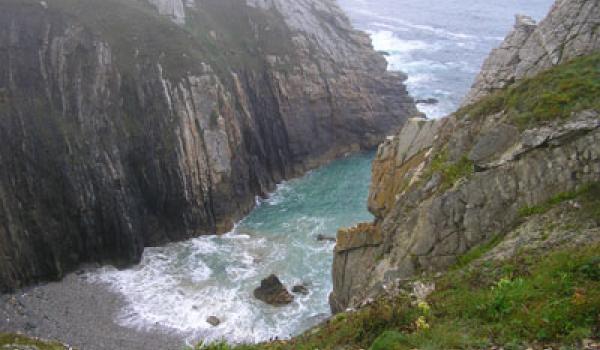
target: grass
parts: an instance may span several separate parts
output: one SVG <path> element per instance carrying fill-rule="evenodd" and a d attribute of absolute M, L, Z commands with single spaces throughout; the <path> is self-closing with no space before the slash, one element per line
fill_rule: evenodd
<path fill-rule="evenodd" d="M 467 117 L 475 119 L 495 114 L 504 111 L 512 122 L 522 130 L 550 121 L 569 118 L 572 113 L 588 109 L 600 110 L 600 81 L 600 53 L 574 59 L 569 62 L 556 66 L 531 78 L 526 79 L 506 89 L 498 91 L 474 104 L 465 107 L 456 112 L 457 117 Z"/>
<path fill-rule="evenodd" d="M 473 162 L 468 159 L 466 155 L 461 157 L 458 161 L 453 162 L 448 160 L 448 154 L 445 149 L 434 156 L 423 177 L 428 181 L 435 173 L 439 173 L 441 176 L 441 182 L 438 191 L 445 191 L 451 188 L 460 180 L 468 177 L 473 174 L 475 170 Z"/>
<path fill-rule="evenodd" d="M 4 334 L 0 333 L 0 349 L 14 349 L 10 346 L 23 346 L 19 348 L 27 349 L 31 348 L 41 350 L 66 350 L 67 348 L 63 345 L 59 343 L 55 342 L 51 342 L 34 339 L 22 335 L 12 334 Z"/>
<path fill-rule="evenodd" d="M 564 345 L 574 345 L 583 338 L 597 335 L 600 310 L 600 280 L 596 275 L 600 253 L 600 247 L 595 246 L 577 251 L 564 251 L 554 253 L 542 258 L 523 255 L 511 263 L 498 266 L 492 271 L 485 271 L 486 277 L 481 270 L 461 277 L 458 272 L 445 277 L 440 289 L 432 298 L 433 309 L 440 310 L 438 316 L 442 320 L 462 319 L 466 320 L 469 333 L 485 337 L 494 344 L 519 344 L 537 342 Z"/>

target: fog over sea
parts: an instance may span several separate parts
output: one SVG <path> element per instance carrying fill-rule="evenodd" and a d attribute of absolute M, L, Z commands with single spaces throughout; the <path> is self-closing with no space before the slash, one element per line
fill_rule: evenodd
<path fill-rule="evenodd" d="M 301 332 L 329 315 L 328 295 L 332 288 L 331 269 L 333 243 L 317 241 L 317 235 L 335 236 L 338 227 L 346 227 L 372 219 L 366 208 L 373 153 L 368 153 L 341 159 L 299 178 L 281 184 L 269 198 L 257 201 L 258 207 L 231 232 L 222 236 L 206 236 L 162 247 L 146 249 L 141 264 L 130 269 L 120 270 L 108 267 L 88 273 L 90 283 L 101 283 L 125 297 L 126 305 L 117 316 L 116 322 L 127 327 L 152 330 L 158 328 L 179 332 L 190 343 L 199 339 L 217 340 L 222 338 L 235 342 L 250 342 L 267 340 L 274 337 L 284 338 Z M 375 48 L 388 53 L 389 69 L 407 72 L 409 90 L 417 99 L 436 98 L 439 104 L 418 106 L 430 117 L 436 118 L 446 115 L 457 107 L 490 50 L 498 45 L 514 24 L 514 13 L 526 13 L 539 20 L 548 10 L 553 0 L 339 0 L 356 27 L 371 34 Z M 276 273 L 289 288 L 295 284 L 305 284 L 309 290 L 309 295 L 297 295 L 293 304 L 278 308 L 267 305 L 253 298 L 252 291 L 271 273 Z M 217 316 L 222 322 L 216 328 L 207 323 L 208 316 Z"/>

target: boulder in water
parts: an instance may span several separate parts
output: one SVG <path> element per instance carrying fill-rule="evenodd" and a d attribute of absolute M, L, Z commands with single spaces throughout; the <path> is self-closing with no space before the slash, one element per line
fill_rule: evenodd
<path fill-rule="evenodd" d="M 434 104 L 438 104 L 439 102 L 440 101 L 434 98 L 427 98 L 425 99 L 419 99 L 414 103 L 419 104 L 429 104 L 433 105 Z"/>
<path fill-rule="evenodd" d="M 212 326 L 214 327 L 218 326 L 221 322 L 220 319 L 215 316 L 209 316 L 206 321 Z"/>
<path fill-rule="evenodd" d="M 306 295 L 309 293 L 308 288 L 304 285 L 296 285 L 292 288 L 292 292 L 296 294 L 299 294 Z"/>
<path fill-rule="evenodd" d="M 334 237 L 326 236 L 322 234 L 318 234 L 320 235 L 317 235 L 317 241 L 325 241 L 336 242 L 336 238 Z"/>
<path fill-rule="evenodd" d="M 278 278 L 278 277 L 273 274 L 268 277 L 262 280 L 260 286 L 254 290 L 254 297 L 268 304 L 279 306 L 288 304 L 292 302 L 294 298 L 288 291 Z"/>

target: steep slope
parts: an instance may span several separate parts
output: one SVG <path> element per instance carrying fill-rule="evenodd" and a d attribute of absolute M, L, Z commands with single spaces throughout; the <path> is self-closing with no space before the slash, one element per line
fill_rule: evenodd
<path fill-rule="evenodd" d="M 463 106 L 470 104 L 496 90 L 504 88 L 515 82 L 534 75 L 555 65 L 566 62 L 574 58 L 600 49 L 599 20 L 598 16 L 600 5 L 599 1 L 590 0 L 580 1 L 562 0 L 555 3 L 548 16 L 538 24 L 528 16 L 517 16 L 514 29 L 507 37 L 500 47 L 494 50 L 484 64 L 471 90 L 463 101 Z"/>
<path fill-rule="evenodd" d="M 3 144 L 0 155 L 0 292 L 36 280 L 59 277 L 82 262 L 108 262 L 120 265 L 138 262 L 144 247 L 208 233 L 224 232 L 254 205 L 256 195 L 265 194 L 281 179 L 292 177 L 344 153 L 375 146 L 385 135 L 401 126 L 407 117 L 418 113 L 403 84 L 404 75 L 387 73 L 385 59 L 373 51 L 367 35 L 353 30 L 335 2 L 328 0 L 262 1 L 212 0 L 82 0 L 3 0 L 0 5 L 0 133 Z"/>
<path fill-rule="evenodd" d="M 512 85 L 496 92 L 440 121 L 426 121 L 412 120 L 396 137 L 388 139 L 379 149 L 373 168 L 373 180 L 368 207 L 376 218 L 374 222 L 339 232 L 333 267 L 334 290 L 330 302 L 334 313 L 357 306 L 410 278 L 425 273 L 445 270 L 467 252 L 488 242 L 497 241 L 524 219 L 523 212 L 548 200 L 581 190 L 587 184 L 600 181 L 600 54 L 596 53 L 599 34 L 596 20 L 600 15 L 597 1 L 572 0 L 557 2 L 543 24 L 545 40 L 564 48 L 561 54 L 566 61 L 549 69 L 545 60 L 533 60 L 540 65 L 528 69 L 529 78 L 521 77 Z M 506 69 L 488 70 L 491 62 L 502 61 L 505 51 L 494 51 L 484 67 L 487 82 L 503 82 L 494 88 L 506 86 Z M 528 52 L 529 57 L 545 56 L 525 42 L 524 46 L 513 47 L 514 52 Z M 514 33 L 505 40 L 503 48 L 513 45 Z M 523 243 L 517 239 L 513 243 L 516 251 Z M 480 88 L 476 83 L 474 95 L 479 96 Z M 565 34 L 564 27 L 574 31 Z"/>

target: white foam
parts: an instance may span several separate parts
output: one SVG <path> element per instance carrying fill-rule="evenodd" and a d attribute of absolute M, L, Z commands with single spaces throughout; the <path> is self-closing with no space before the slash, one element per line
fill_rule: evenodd
<path fill-rule="evenodd" d="M 478 37 L 470 34 L 453 32 L 442 28 L 426 25 L 413 23 L 396 17 L 392 17 L 381 15 L 365 9 L 356 9 L 355 12 L 363 15 L 367 16 L 372 19 L 376 19 L 382 22 L 393 23 L 397 26 L 406 27 L 406 28 L 415 29 L 437 35 L 441 37 L 453 39 L 478 39 Z"/>
<path fill-rule="evenodd" d="M 273 206 L 273 205 L 277 205 L 284 201 L 288 192 L 290 188 L 288 182 L 284 181 L 283 183 L 277 184 L 276 189 L 274 192 L 267 195 L 267 198 L 263 199 L 262 202 Z"/>
<path fill-rule="evenodd" d="M 396 53 L 407 53 L 418 50 L 431 50 L 436 48 L 432 45 L 419 40 L 405 40 L 401 39 L 389 30 L 382 30 L 380 31 L 369 31 L 375 50 L 385 51 L 391 54 Z"/>
<path fill-rule="evenodd" d="M 140 265 L 134 268 L 120 271 L 113 268 L 104 268 L 90 274 L 90 281 L 106 283 L 125 297 L 126 306 L 118 316 L 116 321 L 127 327 L 146 329 L 162 327 L 181 332 L 191 342 L 201 339 L 210 340 L 228 339 L 233 342 L 248 342 L 263 341 L 275 336 L 284 337 L 296 332 L 314 308 L 315 300 L 310 299 L 316 297 L 323 301 L 317 303 L 323 308 L 330 287 L 326 286 L 311 290 L 310 296 L 299 296 L 292 305 L 277 310 L 252 298 L 251 291 L 266 274 L 279 269 L 281 264 L 288 259 L 287 250 L 295 246 L 306 251 L 307 259 L 323 259 L 314 255 L 314 251 L 329 254 L 331 247 L 327 252 L 303 246 L 294 242 L 286 244 L 279 242 L 277 237 L 269 241 L 264 238 L 231 232 L 219 237 L 202 237 L 160 248 L 148 248 L 145 252 Z M 302 218 L 295 224 L 306 225 L 310 232 L 317 230 L 322 220 L 311 218 Z M 213 327 L 205 321 L 210 316 L 216 316 L 223 322 L 217 327 Z M 306 274 L 315 280 L 322 278 L 320 267 Z M 286 279 L 285 270 L 279 278 Z"/>
<path fill-rule="evenodd" d="M 180 334 L 192 344 L 199 340 L 218 340 L 224 338 L 231 342 L 251 342 L 267 340 L 273 337 L 285 338 L 304 330 L 318 320 L 317 315 L 329 314 L 328 296 L 332 288 L 330 277 L 333 243 L 316 241 L 317 234 L 333 235 L 338 226 L 348 226 L 368 218 L 364 210 L 348 216 L 353 218 L 343 222 L 336 216 L 345 217 L 352 206 L 339 208 L 331 214 L 329 205 L 340 206 L 340 202 L 331 198 L 339 198 L 340 194 L 323 193 L 322 188 L 335 189 L 333 184 L 323 185 L 328 181 L 340 182 L 339 169 L 334 167 L 335 176 L 321 177 L 322 171 L 314 172 L 309 176 L 283 184 L 250 215 L 230 232 L 220 236 L 201 237 L 163 247 L 146 249 L 139 266 L 120 271 L 113 268 L 105 268 L 90 272 L 90 283 L 103 283 L 124 296 L 125 305 L 115 320 L 125 327 L 145 329 L 167 328 Z M 284 284 L 290 288 L 297 283 L 309 282 L 309 295 L 296 295 L 292 304 L 277 309 L 253 298 L 253 292 L 262 279 L 272 273 L 277 274 Z M 207 323 L 208 316 L 215 316 L 222 321 L 216 328 Z M 346 175 L 344 181 L 354 184 L 351 188 L 356 189 L 357 180 Z M 360 183 L 368 184 L 368 178 L 360 178 Z"/>

